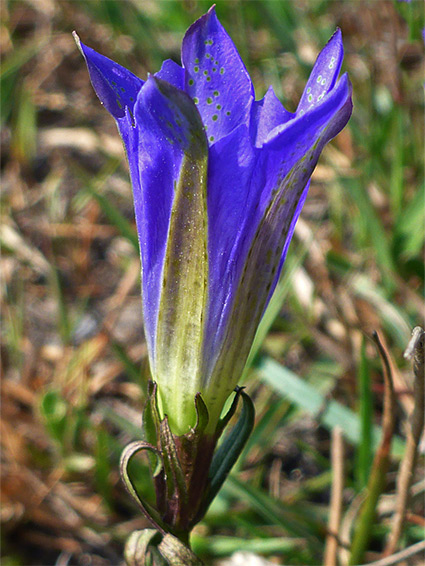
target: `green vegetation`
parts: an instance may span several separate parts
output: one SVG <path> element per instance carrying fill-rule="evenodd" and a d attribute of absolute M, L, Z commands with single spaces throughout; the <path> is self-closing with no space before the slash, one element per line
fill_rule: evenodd
<path fill-rule="evenodd" d="M 379 497 L 364 562 L 381 557 L 394 516 L 395 478 L 405 448 L 407 418 L 414 404 L 412 363 L 402 357 L 412 328 L 423 321 L 425 213 L 424 199 L 423 2 L 327 1 L 217 1 L 217 13 L 238 47 L 261 98 L 270 83 L 287 108 L 294 111 L 316 55 L 338 25 L 342 29 L 346 54 L 343 69 L 349 72 L 354 92 L 354 112 L 347 128 L 326 148 L 313 177 L 310 193 L 295 234 L 281 280 L 259 330 L 244 383 L 256 404 L 257 426 L 233 472 L 193 535 L 193 548 L 209 565 L 240 550 L 257 553 L 279 564 L 321 564 L 326 544 L 332 482 L 330 433 L 339 425 L 345 438 L 344 483 L 339 558 L 347 565 L 349 548 L 381 434 L 384 386 L 381 361 L 370 337 L 375 329 L 385 338 L 395 370 L 395 432 L 383 499 Z M 164 58 L 179 60 L 179 47 L 185 29 L 211 6 L 207 1 L 13 0 L 2 2 L 1 120 L 2 124 L 1 207 L 2 395 L 2 563 L 19 566 L 31 564 L 120 564 L 124 541 L 133 530 L 148 526 L 126 493 L 119 478 L 118 461 L 124 444 L 140 438 L 148 365 L 142 328 L 138 252 L 128 171 L 115 124 L 95 99 L 82 58 L 70 34 L 74 28 L 84 42 L 142 76 L 159 69 Z M 419 461 L 400 547 L 405 548 L 423 539 L 423 456 Z M 131 472 L 143 494 L 151 490 L 147 462 L 136 457 Z M 421 564 L 414 556 L 409 564 Z"/>

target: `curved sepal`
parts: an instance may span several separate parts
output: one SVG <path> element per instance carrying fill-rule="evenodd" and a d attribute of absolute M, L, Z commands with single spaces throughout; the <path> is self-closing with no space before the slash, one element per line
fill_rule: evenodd
<path fill-rule="evenodd" d="M 221 435 L 222 433 L 235 413 L 238 405 L 240 396 L 244 388 L 237 386 L 235 389 L 235 396 L 229 409 L 224 417 L 220 419 L 217 427 L 216 432 L 217 440 Z"/>
<path fill-rule="evenodd" d="M 128 466 L 131 458 L 138 452 L 145 450 L 153 454 L 157 457 L 157 465 L 153 474 L 154 477 L 159 476 L 163 467 L 162 457 L 159 451 L 152 445 L 143 441 L 134 441 L 125 447 L 121 455 L 120 462 L 120 475 L 128 492 L 138 505 L 146 517 L 160 532 L 164 533 L 166 532 L 166 528 L 160 516 L 156 510 L 142 499 L 138 493 L 128 473 Z"/>
<path fill-rule="evenodd" d="M 211 503 L 219 491 L 228 475 L 241 453 L 253 429 L 255 418 L 255 410 L 254 405 L 250 397 L 240 388 L 237 392 L 237 396 L 241 396 L 243 402 L 241 414 L 237 423 L 223 441 L 214 454 L 209 473 L 209 485 L 204 496 L 203 500 L 197 520 L 198 521 L 203 517 Z"/>

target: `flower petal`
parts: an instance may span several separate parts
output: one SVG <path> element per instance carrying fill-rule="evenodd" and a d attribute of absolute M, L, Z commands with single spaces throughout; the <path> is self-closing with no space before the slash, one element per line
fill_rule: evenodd
<path fill-rule="evenodd" d="M 321 104 L 310 112 L 291 121 L 278 137 L 264 145 L 255 164 L 255 170 L 267 171 L 267 175 L 254 177 L 252 182 L 257 184 L 255 192 L 258 196 L 257 205 L 248 217 L 249 222 L 240 228 L 245 237 L 239 238 L 234 258 L 244 257 L 244 263 L 230 261 L 228 268 L 232 273 L 226 277 L 232 281 L 231 294 L 223 308 L 221 326 L 225 331 L 215 339 L 214 351 L 218 354 L 213 373 L 208 375 L 207 387 L 213 387 L 212 398 L 222 394 L 223 390 L 231 391 L 242 371 L 259 322 L 278 278 L 295 224 L 308 190 L 306 186 L 324 145 L 344 127 L 351 113 L 351 88 L 347 76 L 343 76 L 337 86 Z"/>
<path fill-rule="evenodd" d="M 200 352 L 203 341 L 203 321 L 207 290 L 207 223 L 206 198 L 208 146 L 200 116 L 190 96 L 166 82 L 151 76 L 142 89 L 135 108 L 135 117 L 139 133 L 138 153 L 128 159 L 137 158 L 142 163 L 135 207 L 141 248 L 144 315 L 147 332 L 149 336 L 152 372 L 158 386 L 163 413 L 168 413 L 174 430 L 186 433 L 181 427 L 190 420 L 187 416 L 193 414 L 193 425 L 196 420 L 193 398 L 199 390 L 199 376 Z"/>
<path fill-rule="evenodd" d="M 343 48 L 341 32 L 339 27 L 320 53 L 316 61 L 305 88 L 299 104 L 296 113 L 305 112 L 312 107 L 321 101 L 326 94 L 332 90 L 338 77 L 343 58 Z"/>
<path fill-rule="evenodd" d="M 287 122 L 292 119 L 295 115 L 286 110 L 275 94 L 271 85 L 263 99 L 254 102 L 251 109 L 251 122 L 250 126 L 253 143 L 257 147 L 261 147 L 270 133 L 274 128 Z"/>
<path fill-rule="evenodd" d="M 192 25 L 188 30 L 183 40 L 182 51 L 182 63 L 187 72 L 186 81 L 186 90 L 197 104 L 205 126 L 210 144 L 216 142 L 235 128 L 239 123 L 248 123 L 250 106 L 253 99 L 253 89 L 251 80 L 233 42 L 216 17 L 214 6 L 209 11 Z"/>
<path fill-rule="evenodd" d="M 252 215 L 253 201 L 257 196 L 250 191 L 251 180 L 259 150 L 252 146 L 249 130 L 245 123 L 241 125 L 210 148 L 208 175 L 208 226 L 209 230 L 208 251 L 210 269 L 209 276 L 209 302 L 206 323 L 204 356 L 205 370 L 205 379 L 208 379 L 208 373 L 214 364 L 214 360 L 227 320 L 222 316 L 234 293 L 235 277 L 243 258 L 236 253 L 239 240 L 245 238 L 244 225 L 248 224 Z"/>
<path fill-rule="evenodd" d="M 128 107 L 132 113 L 133 109 L 139 91 L 144 83 L 142 80 L 122 66 L 85 45 L 80 40 L 74 31 L 74 37 L 81 52 L 85 59 L 88 69 L 93 87 L 101 102 L 110 113 L 117 119 L 125 116 L 125 108 Z"/>
<path fill-rule="evenodd" d="M 185 90 L 185 70 L 179 65 L 172 60 L 170 59 L 164 61 L 159 72 L 155 73 L 156 77 L 168 82 L 177 88 L 181 90 Z"/>

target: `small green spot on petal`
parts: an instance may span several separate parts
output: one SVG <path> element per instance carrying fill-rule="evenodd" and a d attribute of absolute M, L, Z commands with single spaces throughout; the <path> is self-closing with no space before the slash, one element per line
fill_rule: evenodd
<path fill-rule="evenodd" d="M 189 79 L 189 80 L 188 82 L 189 86 L 193 86 L 194 82 L 194 80 L 193 79 Z"/>
<path fill-rule="evenodd" d="M 211 81 L 211 77 L 209 76 L 208 75 L 206 79 L 208 83 L 209 82 Z"/>
<path fill-rule="evenodd" d="M 213 93 L 214 96 L 217 97 L 219 96 L 219 91 L 217 90 L 216 89 Z"/>
<path fill-rule="evenodd" d="M 214 121 L 217 121 L 218 117 L 217 113 L 216 115 L 215 113 L 212 117 L 213 122 Z"/>
<path fill-rule="evenodd" d="M 219 110 L 223 107 L 219 104 L 217 104 L 216 107 L 217 110 Z"/>
<path fill-rule="evenodd" d="M 207 101 L 207 104 L 212 104 L 213 100 L 211 97 L 208 97 L 206 101 Z"/>
<path fill-rule="evenodd" d="M 208 75 L 208 71 L 206 70 L 205 69 L 203 73 L 206 77 Z"/>
<path fill-rule="evenodd" d="M 199 72 L 199 67 L 197 66 L 194 67 L 194 71 L 195 73 Z"/>
<path fill-rule="evenodd" d="M 221 75 L 224 74 L 224 70 L 225 72 L 224 67 L 221 67 L 220 69 L 220 73 Z"/>
<path fill-rule="evenodd" d="M 229 111 L 227 111 L 226 114 L 228 116 L 230 116 L 231 112 Z"/>
<path fill-rule="evenodd" d="M 209 141 L 213 142 L 215 138 L 213 137 L 215 136 L 210 136 L 209 139 Z"/>
<path fill-rule="evenodd" d="M 195 104 L 198 104 L 199 103 L 199 99 L 196 97 L 194 97 L 193 100 Z"/>

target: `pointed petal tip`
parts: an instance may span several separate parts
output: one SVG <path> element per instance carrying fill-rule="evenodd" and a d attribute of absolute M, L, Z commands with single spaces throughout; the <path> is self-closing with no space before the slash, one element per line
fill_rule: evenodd
<path fill-rule="evenodd" d="M 335 31 L 329 40 L 327 44 L 328 45 L 333 43 L 337 43 L 339 47 L 343 50 L 342 36 L 342 32 L 340 27 L 336 27 Z"/>
<path fill-rule="evenodd" d="M 186 31 L 183 40 L 184 43 L 185 38 L 188 37 L 196 30 L 205 23 L 212 19 L 218 20 L 216 13 L 216 4 L 213 4 L 206 13 L 205 13 L 192 23 Z"/>
<path fill-rule="evenodd" d="M 86 60 L 87 61 L 86 53 L 87 47 L 81 40 L 79 36 L 75 30 L 73 32 L 72 30 L 72 35 L 77 47 L 82 55 Z"/>
<path fill-rule="evenodd" d="M 144 82 L 124 67 L 82 43 L 78 35 L 73 31 L 73 36 L 78 48 L 83 56 L 85 60 L 93 87 L 100 101 L 116 120 L 122 118 L 127 114 L 125 108 L 128 107 L 132 111 L 137 96 Z"/>
<path fill-rule="evenodd" d="M 349 77 L 348 72 L 344 72 L 339 79 L 337 84 L 339 85 L 343 84 L 347 89 L 347 94 L 351 97 L 353 89 L 351 81 Z"/>
<path fill-rule="evenodd" d="M 73 38 L 80 52 L 83 56 L 84 58 L 83 45 L 81 41 L 80 38 L 75 30 L 71 32 L 73 33 L 72 34 Z"/>

